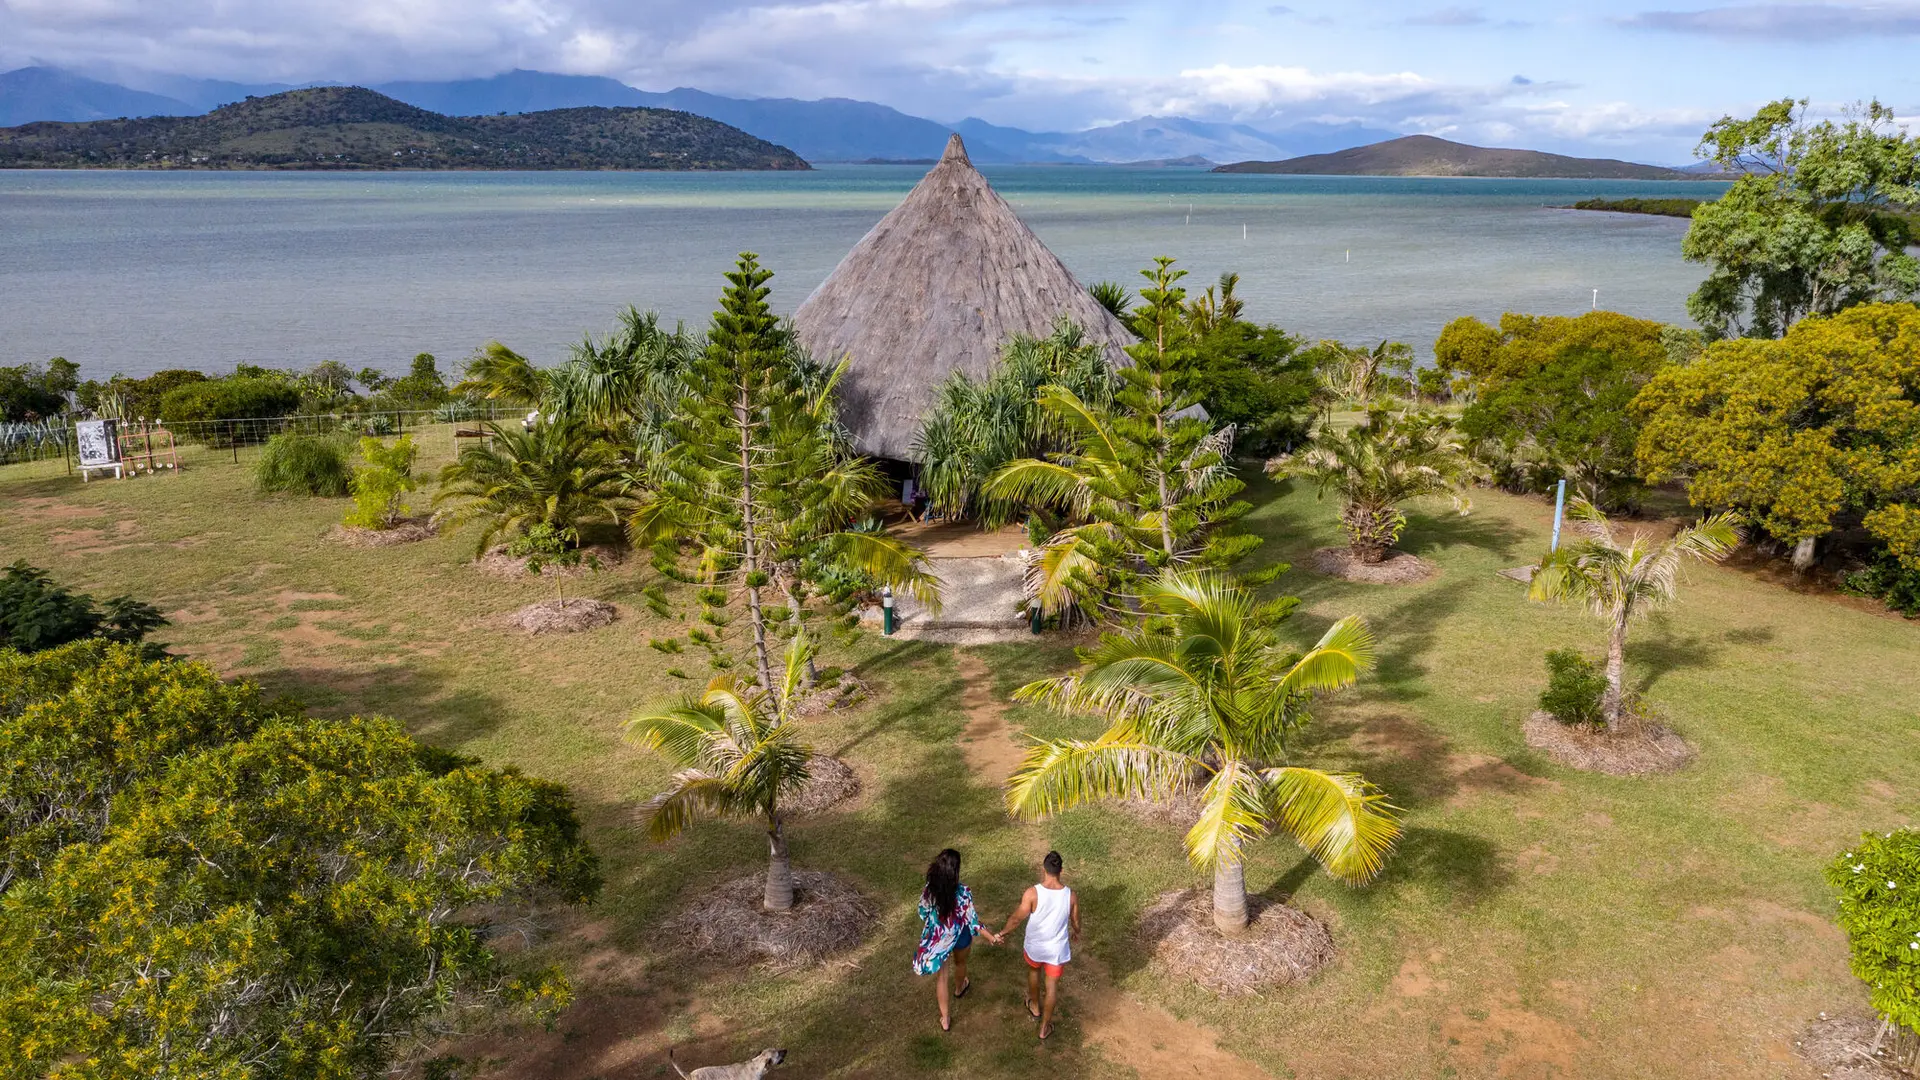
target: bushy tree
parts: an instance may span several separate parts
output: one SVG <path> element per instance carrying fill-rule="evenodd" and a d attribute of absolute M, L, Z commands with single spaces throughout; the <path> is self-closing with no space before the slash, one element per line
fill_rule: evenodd
<path fill-rule="evenodd" d="M 1690 499 L 1696 506 L 1736 508 L 1778 540 L 1797 545 L 1795 565 L 1811 566 L 1817 540 L 1833 530 L 1845 514 L 1860 514 L 1866 529 L 1909 567 L 1920 569 L 1920 308 L 1900 303 L 1857 307 L 1833 316 L 1804 319 L 1779 340 L 1727 340 L 1714 343 L 1693 363 L 1668 369 L 1651 381 L 1635 403 L 1646 420 L 1637 447 L 1637 457 L 1650 482 L 1686 479 Z"/>
<path fill-rule="evenodd" d="M 1641 420 L 1630 406 L 1638 393 L 1669 362 L 1662 324 L 1607 312 L 1592 312 L 1576 317 L 1504 315 L 1497 329 L 1469 317 L 1450 322 L 1436 343 L 1436 365 L 1455 379 L 1470 400 L 1458 425 L 1503 486 L 1520 490 L 1541 490 L 1564 478 L 1586 499 L 1609 509 L 1627 504 L 1637 486 L 1636 444 Z"/>
<path fill-rule="evenodd" d="M 585 900 L 598 888 L 597 868 L 564 789 L 419 746 L 385 720 L 320 721 L 260 701 L 252 686 L 223 684 L 204 666 L 176 660 L 144 661 L 125 646 L 87 644 L 29 658 L 0 652 L 0 809 L 6 813 L 13 880 L 0 905 L 0 1075 L 118 1078 L 177 1076 L 350 1078 L 379 1075 L 408 1036 L 489 999 L 563 1005 L 568 989 L 556 971 L 518 973 L 493 954 L 488 938 L 539 904 Z"/>
<path fill-rule="evenodd" d="M 1829 863 L 1825 877 L 1839 898 L 1839 923 L 1849 942 L 1851 971 L 1866 984 L 1871 1004 L 1883 1023 L 1872 1049 L 1890 1048 L 1894 1064 L 1909 1071 L 1920 1063 L 1920 832 L 1905 827 L 1882 835 L 1864 833 L 1855 846 Z"/>
<path fill-rule="evenodd" d="M 345 520 L 346 525 L 372 529 L 389 529 L 402 520 L 410 510 L 403 501 L 405 493 L 418 487 L 412 473 L 417 450 L 410 435 L 401 435 L 390 448 L 377 438 L 362 437 L 360 446 L 364 464 L 353 469 L 352 488 L 354 507 Z"/>
<path fill-rule="evenodd" d="M 45 365 L 27 364 L 0 368 L 0 421 L 20 421 L 57 417 L 66 412 L 69 406 L 69 397 L 80 385 L 78 378 L 78 364 L 56 356 Z"/>
<path fill-rule="evenodd" d="M 407 374 L 395 379 L 380 390 L 381 405 L 396 410 L 431 410 L 447 400 L 451 395 L 442 375 L 438 370 L 436 357 L 428 353 L 420 353 L 412 359 Z"/>
<path fill-rule="evenodd" d="M 1104 798 L 1164 798 L 1194 785 L 1201 789 L 1201 815 L 1184 840 L 1191 863 L 1214 874 L 1214 922 L 1224 934 L 1238 934 L 1248 923 L 1244 868 L 1249 848 L 1272 831 L 1294 840 L 1339 880 L 1360 884 L 1377 874 L 1400 832 L 1396 816 L 1383 795 L 1357 775 L 1329 773 L 1289 763 L 1287 734 L 1307 721 L 1312 695 L 1349 686 L 1373 663 L 1374 639 L 1360 619 L 1340 619 L 1304 654 L 1282 647 L 1273 628 L 1298 601 L 1256 606 L 1249 591 L 1214 573 L 1169 574 L 1145 589 L 1141 603 L 1154 618 L 1102 636 L 1080 672 L 1025 685 L 1016 697 L 1102 718 L 1109 728 L 1093 740 L 1047 739 L 1034 744 L 1008 786 L 1007 807 L 1016 817 L 1031 820 Z"/>
<path fill-rule="evenodd" d="M 1877 101 L 1852 109 L 1842 122 L 1808 120 L 1806 100 L 1785 99 L 1766 104 L 1752 118 L 1723 117 L 1706 132 L 1696 153 L 1741 174 L 1722 198 L 1697 207 L 1682 247 L 1684 258 L 1710 266 L 1707 278 L 1688 300 L 1689 315 L 1713 336 L 1780 337 L 1803 317 L 1832 314 L 1858 304 L 1920 297 L 1920 262 L 1907 249 L 1920 238 L 1911 215 L 1920 208 L 1920 138 L 1896 126 L 1894 114 Z"/>
<path fill-rule="evenodd" d="M 91 596 L 75 592 L 53 580 L 49 573 L 17 560 L 0 577 L 0 647 L 30 653 L 89 638 L 140 645 L 147 635 L 168 622 L 153 605 L 122 595 L 98 604 Z M 148 653 L 158 653 L 162 646 L 146 645 Z"/>

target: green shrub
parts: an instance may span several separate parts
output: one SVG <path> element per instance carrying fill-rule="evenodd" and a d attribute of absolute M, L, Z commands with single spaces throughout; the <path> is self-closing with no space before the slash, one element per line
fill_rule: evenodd
<path fill-rule="evenodd" d="M 366 464 L 353 470 L 352 487 L 355 505 L 345 520 L 346 525 L 364 528 L 383 529 L 395 526 L 410 510 L 402 500 L 404 493 L 417 487 L 412 472 L 417 450 L 409 434 L 399 438 L 392 447 L 387 447 L 378 438 L 368 437 L 360 440 L 361 452 Z"/>
<path fill-rule="evenodd" d="M 1839 925 L 1849 938 L 1851 971 L 1867 985 L 1872 1007 L 1899 1032 L 1895 1053 L 1911 1064 L 1916 1039 L 1920 1039 L 1920 833 L 1905 828 L 1883 835 L 1869 833 L 1827 867 L 1826 878 L 1839 896 Z"/>
<path fill-rule="evenodd" d="M 208 421 L 271 418 L 292 415 L 298 410 L 301 397 L 299 387 L 278 378 L 256 377 L 232 377 L 187 384 L 167 392 L 161 400 L 158 413 L 169 425 L 204 423 Z M 197 440 L 222 447 L 232 441 L 257 441 L 260 435 L 255 425 L 237 425 L 231 434 L 217 426 L 196 434 Z"/>
<path fill-rule="evenodd" d="M 1547 653 L 1548 687 L 1539 700 L 1540 707 L 1564 724 L 1597 724 L 1602 720 L 1601 701 L 1606 689 L 1606 680 L 1593 663 L 1573 650 L 1555 650 Z"/>
<path fill-rule="evenodd" d="M 13 563 L 0 578 L 0 646 L 28 654 L 92 637 L 125 644 L 136 644 L 168 621 L 153 605 L 125 596 L 115 597 L 98 606 L 91 596 L 73 591 L 54 581 L 49 573 L 21 561 Z M 161 645 L 142 646 L 145 653 L 158 655 Z"/>
<path fill-rule="evenodd" d="M 299 494 L 322 497 L 338 497 L 347 495 L 352 478 L 343 448 L 338 440 L 327 437 L 286 433 L 273 436 L 268 440 L 254 469 L 256 489 L 263 493 Z"/>
<path fill-rule="evenodd" d="M 1842 588 L 1847 592 L 1884 601 L 1889 607 L 1909 618 L 1920 618 L 1920 570 L 1906 566 L 1896 556 L 1884 553 L 1867 569 L 1847 574 L 1842 581 Z"/>

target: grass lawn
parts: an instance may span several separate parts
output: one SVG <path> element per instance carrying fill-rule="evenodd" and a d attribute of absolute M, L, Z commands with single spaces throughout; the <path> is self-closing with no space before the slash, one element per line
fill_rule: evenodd
<path fill-rule="evenodd" d="M 1628 677 L 1701 753 L 1684 772 L 1654 779 L 1614 779 L 1562 769 L 1525 747 L 1518 728 L 1543 683 L 1542 653 L 1568 644 L 1598 652 L 1602 629 L 1575 609 L 1535 606 L 1495 571 L 1534 560 L 1550 528 L 1548 505 L 1482 491 L 1471 516 L 1416 511 L 1404 546 L 1443 568 L 1438 578 L 1411 586 L 1350 585 L 1304 568 L 1311 549 L 1335 542 L 1333 506 L 1253 480 L 1253 526 L 1271 539 L 1256 557 L 1300 564 L 1275 585 L 1306 600 L 1287 630 L 1304 644 L 1344 613 L 1367 615 L 1380 638 L 1382 665 L 1358 688 L 1320 707 L 1300 760 L 1363 771 L 1406 809 L 1406 838 L 1382 880 L 1363 890 L 1333 884 L 1282 842 L 1261 845 L 1248 873 L 1252 891 L 1291 900 L 1331 925 L 1341 959 L 1305 988 L 1221 1001 L 1157 974 L 1134 943 L 1133 918 L 1159 892 L 1203 881 L 1183 860 L 1178 830 L 1093 807 L 1032 827 L 1007 819 L 996 786 L 969 771 L 962 669 L 989 671 L 995 697 L 1073 662 L 1068 648 L 1046 643 L 959 650 L 869 636 L 826 657 L 856 670 L 876 691 L 864 706 L 815 721 L 814 744 L 851 761 L 866 787 L 851 807 L 792 827 L 794 863 L 851 876 L 883 913 L 870 943 L 843 961 L 798 971 L 732 970 L 677 959 L 659 924 L 702 887 L 763 867 L 763 839 L 750 825 L 712 824 L 658 847 L 632 826 L 633 808 L 664 781 L 665 767 L 618 736 L 626 715 L 689 688 L 668 666 L 701 675 L 697 651 L 669 658 L 646 644 L 669 631 L 640 600 L 649 575 L 636 561 L 578 586 L 622 606 L 621 622 L 581 636 L 527 638 L 500 626 L 501 615 L 552 592 L 550 583 L 494 580 L 465 565 L 472 535 L 369 551 L 323 540 L 346 501 L 258 498 L 244 469 L 197 454 L 182 475 L 83 485 L 51 467 L 0 470 L 0 563 L 23 557 L 100 596 L 126 592 L 154 601 L 175 621 L 158 638 L 326 714 L 389 713 L 424 739 L 572 785 L 607 869 L 604 897 L 537 946 L 571 966 L 581 999 L 552 1029 L 493 1031 L 443 1047 L 490 1077 L 668 1077 L 667 1047 L 686 1064 L 741 1060 L 764 1045 L 788 1048 L 790 1076 L 1126 1077 L 1167 1075 L 1345 1077 L 1813 1077 L 1792 1042 L 1815 1013 L 1863 1010 L 1820 869 L 1860 832 L 1910 823 L 1920 808 L 1920 627 L 1840 600 L 1801 595 L 1728 568 L 1693 568 L 1676 609 L 1634 628 Z M 1014 950 L 976 949 L 975 986 L 942 1036 L 929 988 L 908 973 L 920 872 L 949 843 L 966 852 L 966 876 L 989 920 L 1004 918 L 1047 846 L 1059 847 L 1082 898 L 1087 934 L 1066 983 L 1058 1034 L 1040 1046 L 1021 1009 L 1025 970 Z M 1090 733 L 1098 724 L 1009 706 L 1007 720 L 1033 734 Z M 446 458 L 444 437 L 425 438 L 423 466 Z"/>

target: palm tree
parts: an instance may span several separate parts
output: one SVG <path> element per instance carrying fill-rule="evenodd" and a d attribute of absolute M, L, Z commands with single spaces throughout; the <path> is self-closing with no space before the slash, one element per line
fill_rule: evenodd
<path fill-rule="evenodd" d="M 649 836 L 658 843 L 667 841 L 702 817 L 750 818 L 764 822 L 770 849 L 763 904 L 770 912 L 792 909 L 795 889 L 779 802 L 806 784 L 814 750 L 800 739 L 792 712 L 795 695 L 812 648 L 804 634 L 796 634 L 786 649 L 783 682 L 778 693 L 744 683 L 731 673 L 718 674 L 699 697 L 663 713 L 637 715 L 626 724 L 627 733 L 649 749 L 659 752 L 679 768 L 669 789 L 653 797 L 644 808 Z"/>
<path fill-rule="evenodd" d="M 1325 411 L 1329 411 L 1339 402 L 1352 402 L 1363 410 L 1371 409 L 1373 400 L 1380 392 L 1387 375 L 1399 371 L 1410 371 L 1413 361 L 1411 348 L 1407 344 L 1384 340 L 1371 349 L 1347 345 L 1334 339 L 1320 342 L 1321 361 L 1316 372 L 1319 383 L 1318 395 Z"/>
<path fill-rule="evenodd" d="M 530 360 L 497 341 L 490 341 L 476 351 L 465 363 L 462 380 L 449 390 L 456 397 L 478 398 L 515 406 L 537 406 L 546 398 L 549 388 L 549 372 L 536 367 Z"/>
<path fill-rule="evenodd" d="M 488 423 L 489 438 L 465 448 L 456 460 L 443 468 L 434 505 L 450 500 L 462 501 L 453 516 L 456 523 L 478 519 L 486 524 L 476 546 L 476 559 L 501 533 L 522 534 L 535 525 L 548 525 L 561 535 L 577 536 L 579 524 L 614 520 L 624 480 L 617 452 L 580 421 L 563 417 L 534 424 L 531 428 Z"/>
<path fill-rule="evenodd" d="M 1626 709 L 1623 681 L 1624 653 L 1630 620 L 1676 597 L 1680 566 L 1687 558 L 1716 563 L 1731 553 L 1741 541 L 1738 514 L 1720 513 L 1680 531 L 1662 543 L 1638 531 L 1623 539 L 1616 534 L 1605 514 L 1585 499 L 1574 499 L 1567 512 L 1587 536 L 1545 556 L 1532 577 L 1528 598 L 1538 601 L 1572 601 L 1585 604 L 1590 612 L 1608 621 L 1609 633 L 1605 671 L 1607 687 L 1602 699 L 1603 719 L 1610 729 L 1620 722 Z"/>
<path fill-rule="evenodd" d="M 1417 497 L 1446 494 L 1463 515 L 1471 505 L 1461 492 L 1480 470 L 1446 417 L 1437 414 L 1413 412 L 1394 415 L 1378 409 L 1368 412 L 1364 422 L 1343 433 L 1324 422 L 1313 442 L 1300 452 L 1274 458 L 1267 463 L 1267 473 L 1277 478 L 1297 476 L 1315 481 L 1322 497 L 1335 492 L 1344 502 L 1341 520 L 1355 558 L 1372 565 L 1385 559 L 1404 530 L 1406 518 L 1398 505 Z"/>
<path fill-rule="evenodd" d="M 1337 878 L 1353 884 L 1375 877 L 1400 832 L 1394 811 L 1382 794 L 1357 775 L 1335 774 L 1287 764 L 1287 732 L 1307 720 L 1306 707 L 1314 693 L 1346 687 L 1372 664 L 1374 640 L 1357 617 L 1340 619 L 1305 655 L 1288 654 L 1272 629 L 1287 607 L 1254 605 L 1250 593 L 1217 573 L 1168 574 L 1147 590 L 1142 603 L 1160 618 L 1102 638 L 1079 673 L 1027 684 L 1015 697 L 1103 717 L 1111 726 L 1092 741 L 1064 739 L 1037 742 L 1009 783 L 1007 806 L 1018 818 L 1035 819 L 1102 798 L 1162 797 L 1205 776 L 1200 819 L 1185 836 L 1188 856 L 1197 867 L 1214 873 L 1213 905 L 1215 926 L 1232 936 L 1248 924 L 1244 868 L 1248 846 L 1273 829 L 1290 836 Z"/>

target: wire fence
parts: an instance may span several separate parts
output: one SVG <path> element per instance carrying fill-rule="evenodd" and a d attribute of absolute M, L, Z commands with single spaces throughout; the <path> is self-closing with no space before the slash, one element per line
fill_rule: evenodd
<path fill-rule="evenodd" d="M 195 464 L 242 463 L 254 456 L 242 451 L 255 450 L 276 435 L 289 434 L 387 437 L 442 427 L 456 443 L 463 434 L 477 434 L 486 422 L 518 419 L 521 410 L 492 403 L 472 404 L 463 402 L 433 410 L 399 410 L 173 422 L 130 420 L 116 421 L 121 463 L 133 471 L 178 467 L 186 459 Z M 57 470 L 72 472 L 80 466 L 76 421 L 62 420 L 0 424 L 0 466 L 42 466 L 10 471 L 42 476 Z"/>

